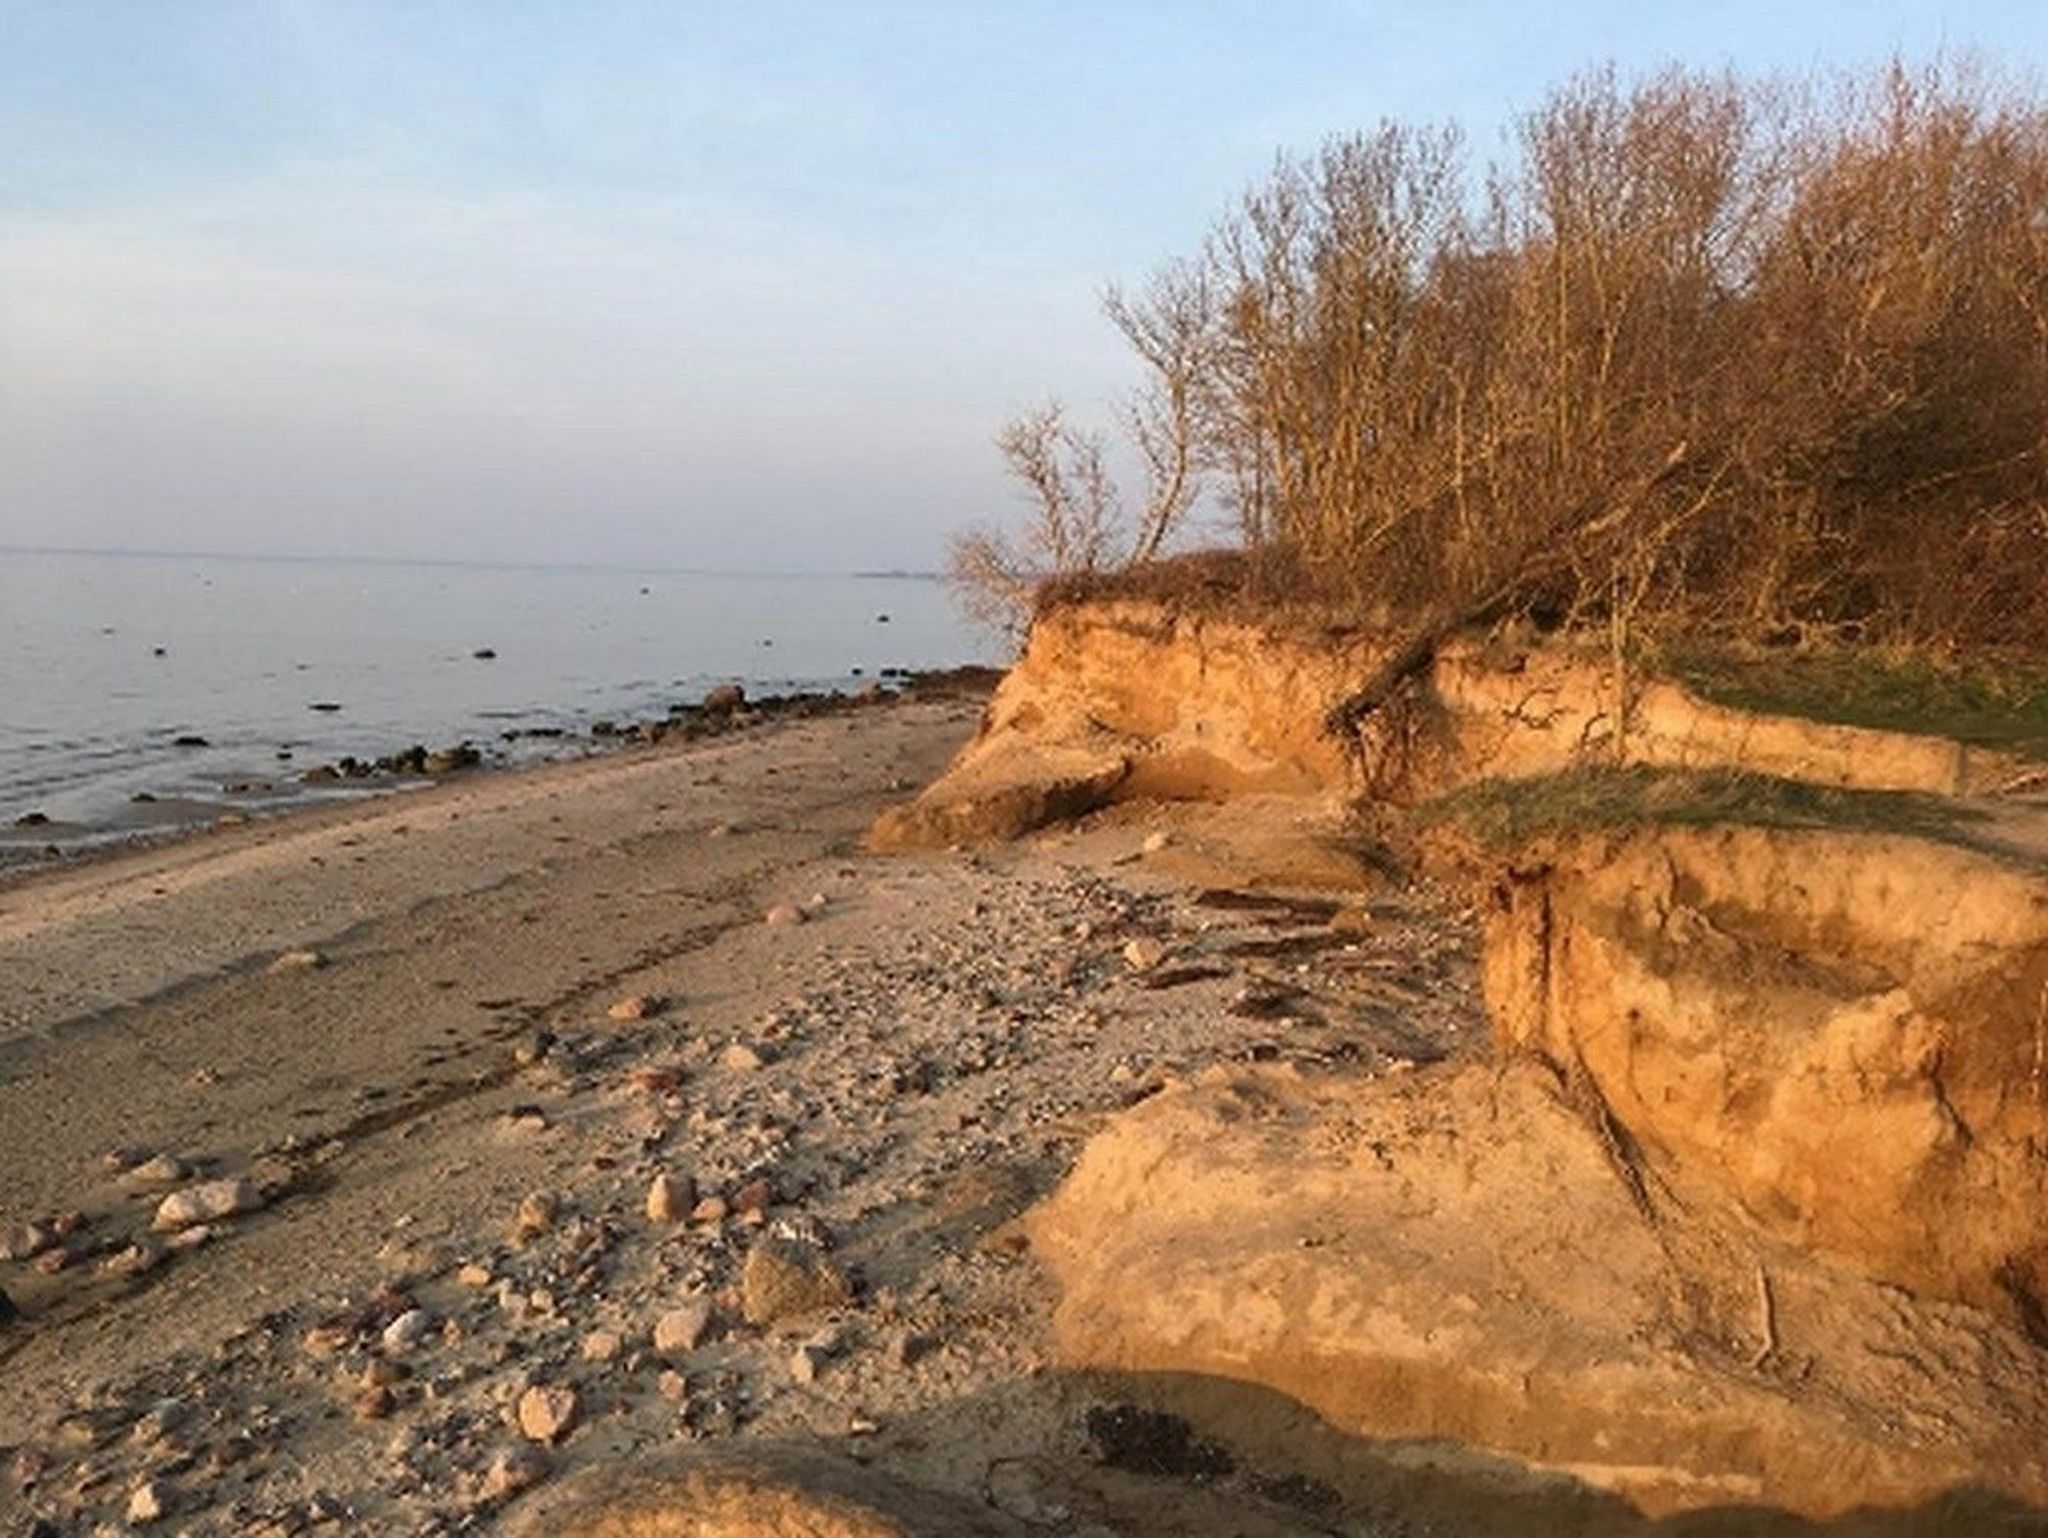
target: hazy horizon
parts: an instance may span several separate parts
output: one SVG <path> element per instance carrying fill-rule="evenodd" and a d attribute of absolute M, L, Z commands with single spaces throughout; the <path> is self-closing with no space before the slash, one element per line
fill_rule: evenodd
<path fill-rule="evenodd" d="M 245 551 L 189 548 L 108 547 L 0 543 L 0 555 L 102 558 L 120 560 L 192 560 L 285 563 L 354 563 L 367 565 L 442 566 L 482 569 L 786 579 L 855 577 L 882 580 L 938 580 L 945 574 L 937 567 L 793 567 L 654 564 L 644 561 L 559 558 L 514 559 L 441 555 L 386 555 L 304 550 Z"/>
<path fill-rule="evenodd" d="M 989 440 L 1005 416 L 1057 393 L 1094 422 L 1132 376 L 1097 295 L 1183 251 L 1274 155 L 1386 117 L 1461 121 L 1480 150 L 1559 78 L 1597 62 L 1799 71 L 1950 51 L 2036 74 L 2048 53 L 2048 8 L 2020 4 L 1638 7 L 1623 15 L 1592 4 L 1412 8 L 1323 0 L 1276 15 L 1251 5 L 439 6 L 270 0 L 155 6 L 0 3 L 0 546 L 769 572 L 931 569 L 950 530 L 1015 505 Z"/>

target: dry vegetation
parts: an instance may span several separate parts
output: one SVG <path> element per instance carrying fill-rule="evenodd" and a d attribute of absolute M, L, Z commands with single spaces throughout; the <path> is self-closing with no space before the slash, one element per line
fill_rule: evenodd
<path fill-rule="evenodd" d="M 1456 129 L 1389 125 L 1281 163 L 1222 219 L 1200 251 L 1108 305 L 1148 380 L 1126 422 L 1147 482 L 1141 508 L 1123 515 L 1100 441 L 1071 429 L 1055 407 L 1018 420 L 999 441 L 1036 514 L 1020 545 L 986 529 L 959 540 L 954 569 L 985 614 L 1018 613 L 1042 580 L 1142 567 L 1160 554 L 1204 495 L 1230 511 L 1245 550 L 1238 578 L 1280 603 L 1328 606 L 1407 635 L 1424 656 L 1444 631 L 1508 617 L 1605 629 L 1620 652 L 1658 634 L 1883 642 L 1919 648 L 2048 646 L 2048 105 L 1966 68 L 1895 66 L 1872 78 L 1784 86 L 1674 70 L 1634 84 L 1602 71 L 1572 81 L 1517 123 L 1511 156 L 1475 171 Z"/>

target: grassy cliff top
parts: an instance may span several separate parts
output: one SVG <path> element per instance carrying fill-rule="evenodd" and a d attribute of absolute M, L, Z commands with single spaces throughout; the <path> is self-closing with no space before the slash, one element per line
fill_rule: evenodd
<path fill-rule="evenodd" d="M 1851 790 L 1760 774 L 1731 771 L 1682 771 L 1640 767 L 1583 769 L 1552 776 L 1487 780 L 1464 786 L 1422 806 L 1417 813 L 1423 828 L 1463 834 L 1490 854 L 1508 856 L 1550 837 L 1668 827 L 1753 827 L 1890 834 L 1932 840 L 2038 868 L 2044 863 L 2030 849 L 2008 839 L 1987 808 L 1976 803 L 1921 793 Z"/>
<path fill-rule="evenodd" d="M 1706 699 L 1735 708 L 1855 726 L 1935 735 L 2048 763 L 2048 662 L 2037 658 L 1989 657 L 1950 663 L 1915 654 L 1850 648 L 1764 652 L 1698 648 L 1668 652 L 1656 668 Z"/>

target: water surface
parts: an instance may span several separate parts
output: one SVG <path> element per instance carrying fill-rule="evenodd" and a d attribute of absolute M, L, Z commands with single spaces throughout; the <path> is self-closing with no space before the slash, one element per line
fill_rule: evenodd
<path fill-rule="evenodd" d="M 145 815 L 138 793 L 165 807 L 259 805 L 275 794 L 310 795 L 298 777 L 315 763 L 469 739 L 512 757 L 547 738 L 506 746 L 505 732 L 559 726 L 584 742 L 594 721 L 657 715 L 723 681 L 741 680 L 754 694 L 855 687 L 887 668 L 933 668 L 989 658 L 992 644 L 958 617 L 940 584 L 925 578 L 713 575 L 675 572 L 0 551 L 0 822 L 10 844 L 76 841 Z M 14 819 L 31 812 L 51 818 L 53 827 L 15 831 Z M 206 738 L 206 747 L 175 745 L 179 736 Z"/>

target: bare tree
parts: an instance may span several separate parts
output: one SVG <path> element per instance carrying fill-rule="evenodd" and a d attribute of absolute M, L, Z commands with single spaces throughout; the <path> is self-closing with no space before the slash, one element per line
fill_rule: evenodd
<path fill-rule="evenodd" d="M 1136 299 L 1113 287 L 1105 297 L 1105 310 L 1147 369 L 1145 382 L 1123 411 L 1128 435 L 1145 465 L 1146 493 L 1126 557 L 1128 565 L 1155 560 L 1195 503 L 1201 489 L 1204 395 L 1214 323 L 1213 293 L 1208 274 L 1198 264 L 1175 264 L 1159 272 Z"/>
<path fill-rule="evenodd" d="M 1604 69 L 1570 80 L 1517 124 L 1512 155 L 1475 172 L 1454 129 L 1387 126 L 1278 163 L 1223 219 L 1196 255 L 1106 306 L 1145 370 L 1125 422 L 1146 478 L 1143 502 L 1129 522 L 1103 469 L 1102 444 L 1071 434 L 1054 411 L 1020 419 L 1000 442 L 1035 501 L 1037 525 L 1006 565 L 986 536 L 968 552 L 1020 592 L 1054 571 L 1115 571 L 1161 557 L 1211 478 L 1225 485 L 1255 572 L 1273 571 L 1393 633 L 1392 656 L 1418 666 L 1446 630 L 1512 614 L 1603 629 L 1621 666 L 1639 639 L 1676 626 L 1751 634 L 1839 629 L 1927 644 L 2048 639 L 2048 107 L 1965 68 L 1939 66 L 1791 87 L 1674 70 L 1631 83 Z"/>
<path fill-rule="evenodd" d="M 1049 579 L 1091 576 L 1156 561 L 1196 503 L 1202 488 L 1202 390 L 1213 319 L 1206 274 L 1191 265 L 1165 269 L 1135 298 L 1113 288 L 1105 297 L 1105 310 L 1146 367 L 1144 382 L 1119 413 L 1144 473 L 1143 504 L 1131 515 L 1107 466 L 1108 446 L 1100 436 L 1073 428 L 1057 401 L 1020 415 L 1002 427 L 995 440 L 1006 467 L 1028 494 L 1032 514 L 1017 537 L 990 526 L 971 530 L 953 541 L 948 574 L 970 616 L 1003 632 L 1020 632 L 1038 586 Z"/>

